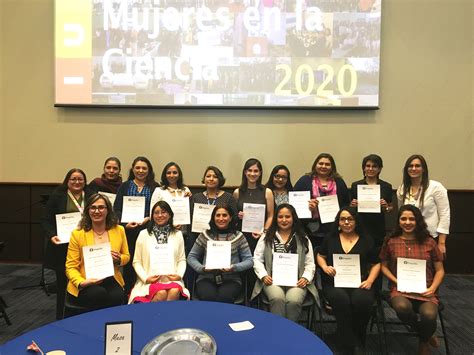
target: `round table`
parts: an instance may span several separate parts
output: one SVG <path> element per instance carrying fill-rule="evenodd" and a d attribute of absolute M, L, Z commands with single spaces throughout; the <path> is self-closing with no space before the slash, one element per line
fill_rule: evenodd
<path fill-rule="evenodd" d="M 12 340 L 0 347 L 0 354 L 28 354 L 26 347 L 34 340 L 45 353 L 54 350 L 64 350 L 68 354 L 104 354 L 105 322 L 133 321 L 133 353 L 139 354 L 141 350 L 147 343 L 160 334 L 173 329 L 182 328 L 198 328 L 212 335 L 217 343 L 218 354 L 332 354 L 329 348 L 316 336 L 305 328 L 280 316 L 248 307 L 221 303 L 198 301 L 176 301 L 155 303 L 127 305 L 94 311 L 52 323 L 27 333 Z M 233 331 L 228 324 L 248 320 L 254 325 L 254 329 L 238 332 Z"/>

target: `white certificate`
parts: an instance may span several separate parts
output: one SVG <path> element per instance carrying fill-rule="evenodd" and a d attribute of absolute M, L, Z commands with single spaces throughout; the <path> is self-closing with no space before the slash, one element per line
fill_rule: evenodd
<path fill-rule="evenodd" d="M 284 286 L 288 286 L 293 287 L 297 285 L 298 279 L 298 254 L 284 253 L 273 253 L 272 274 L 273 285 Z"/>
<path fill-rule="evenodd" d="M 320 217 L 321 223 L 327 223 L 334 222 L 336 216 L 339 211 L 339 205 L 337 195 L 331 195 L 329 196 L 325 196 L 317 197 L 318 202 L 318 209 Z"/>
<path fill-rule="evenodd" d="M 289 202 L 295 209 L 299 218 L 311 218 L 312 214 L 309 208 L 309 201 L 311 198 L 310 191 L 289 191 Z"/>
<path fill-rule="evenodd" d="M 353 288 L 358 288 L 361 284 L 360 259 L 359 254 L 333 254 L 333 266 L 336 270 L 336 274 L 334 278 L 334 287 Z"/>
<path fill-rule="evenodd" d="M 173 221 L 174 225 L 186 225 L 190 224 L 190 210 L 189 197 L 173 197 L 165 201 L 170 205 L 170 206 L 174 214 Z"/>
<path fill-rule="evenodd" d="M 421 293 L 427 290 L 426 280 L 426 260 L 405 258 L 397 257 L 397 290 L 401 292 L 410 292 Z"/>
<path fill-rule="evenodd" d="M 380 189 L 380 185 L 358 185 L 357 190 L 358 212 L 369 213 L 380 213 L 381 211 L 380 199 L 381 199 Z"/>
<path fill-rule="evenodd" d="M 205 204 L 195 203 L 194 206 L 192 224 L 192 232 L 199 233 L 209 229 L 209 224 L 211 217 L 213 211 L 216 205 L 209 205 Z"/>
<path fill-rule="evenodd" d="M 58 214 L 54 217 L 56 217 L 56 225 L 57 235 L 59 238 L 61 243 L 67 243 L 69 242 L 72 231 L 77 228 L 79 222 L 82 216 L 80 212 L 74 212 L 72 213 Z"/>
<path fill-rule="evenodd" d="M 164 244 L 158 244 L 154 245 L 150 252 L 150 266 L 152 275 L 167 275 L 175 273 L 173 262 L 174 261 L 173 254 L 173 250 L 170 243 Z"/>
<path fill-rule="evenodd" d="M 124 223 L 133 222 L 137 222 L 139 223 L 143 221 L 145 217 L 145 196 L 123 196 L 123 205 L 121 222 Z"/>
<path fill-rule="evenodd" d="M 207 241 L 206 256 L 206 269 L 215 269 L 230 268 L 231 264 L 231 241 Z"/>
<path fill-rule="evenodd" d="M 114 271 L 113 260 L 111 253 L 111 248 L 110 243 L 102 243 L 97 245 L 87 246 L 83 246 L 83 254 L 85 269 L 86 279 L 104 279 L 114 275 Z"/>
<path fill-rule="evenodd" d="M 266 208 L 266 204 L 260 204 L 244 203 L 243 206 L 242 232 L 248 232 L 252 233 L 254 232 L 259 233 L 263 231 L 264 227 Z"/>
<path fill-rule="evenodd" d="M 99 191 L 99 195 L 100 194 L 107 197 L 109 200 L 112 206 L 113 206 L 116 198 L 116 194 L 105 192 Z"/>

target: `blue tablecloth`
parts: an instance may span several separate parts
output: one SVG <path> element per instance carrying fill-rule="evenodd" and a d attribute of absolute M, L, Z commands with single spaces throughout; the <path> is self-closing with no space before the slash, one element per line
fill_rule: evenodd
<path fill-rule="evenodd" d="M 272 314 L 247 307 L 210 302 L 194 301 L 175 301 L 158 303 L 129 305 L 99 310 L 52 323 L 27 333 L 7 343 L 0 347 L 0 355 L 27 354 L 26 348 L 33 340 L 46 352 L 54 350 L 64 350 L 68 355 L 79 354 L 104 354 L 104 323 L 129 320 L 133 321 L 133 351 L 138 354 L 149 341 L 160 334 L 173 329 L 182 328 L 197 328 L 206 331 L 215 338 L 219 354 L 331 354 L 329 348 L 316 336 L 305 328 L 284 318 Z M 227 324 L 249 320 L 256 327 L 249 331 L 235 332 Z"/>

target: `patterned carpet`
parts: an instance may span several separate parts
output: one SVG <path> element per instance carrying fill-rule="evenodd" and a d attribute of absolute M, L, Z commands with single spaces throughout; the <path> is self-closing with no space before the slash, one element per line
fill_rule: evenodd
<path fill-rule="evenodd" d="M 55 315 L 55 294 L 47 296 L 43 288 L 39 287 L 41 272 L 41 265 L 9 264 L 0 264 L 0 294 L 8 305 L 7 312 L 13 324 L 8 327 L 4 319 L 0 319 L 0 345 L 28 331 L 54 321 Z M 447 275 L 441 289 L 441 298 L 445 304 L 444 317 L 447 330 L 451 354 L 474 354 L 474 276 L 460 275 Z M 404 335 L 389 335 L 388 340 L 389 354 L 415 354 L 417 347 L 417 339 Z M 373 331 L 369 333 L 367 340 L 367 354 L 381 354 L 375 326 Z M 325 333 L 330 335 L 324 338 L 326 342 L 337 354 L 338 350 L 338 342 L 334 334 L 329 334 L 334 331 L 334 325 L 325 325 Z M 47 283 L 55 280 L 53 271 L 46 270 L 45 277 Z M 389 319 L 394 319 L 394 312 L 386 306 L 385 313 Z M 444 342 L 441 342 L 441 347 L 432 354 L 445 354 Z M 13 288 L 23 286 L 34 286 L 26 289 L 13 290 Z M 440 326 L 437 331 L 440 333 Z"/>

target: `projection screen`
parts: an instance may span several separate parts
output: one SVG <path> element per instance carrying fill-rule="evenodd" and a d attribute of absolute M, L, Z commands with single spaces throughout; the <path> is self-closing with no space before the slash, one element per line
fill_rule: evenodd
<path fill-rule="evenodd" d="M 157 0 L 55 0 L 55 106 L 62 106 L 223 107 L 274 108 L 379 108 L 379 91 L 381 0 Z"/>

